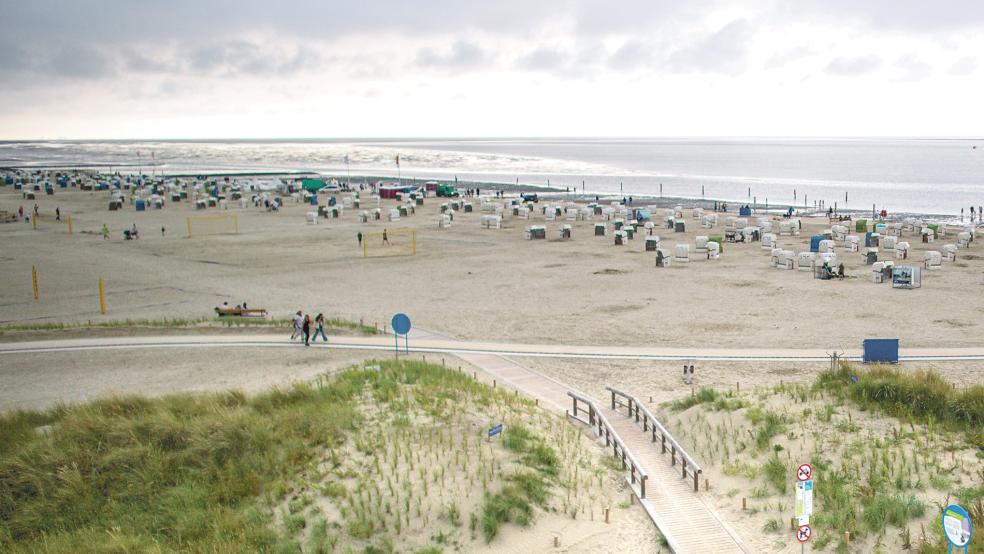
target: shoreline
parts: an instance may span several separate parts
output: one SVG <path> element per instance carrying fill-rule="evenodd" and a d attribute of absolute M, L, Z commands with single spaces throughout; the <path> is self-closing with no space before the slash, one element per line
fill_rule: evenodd
<path fill-rule="evenodd" d="M 582 203 L 601 202 L 633 198 L 632 206 L 643 206 L 654 205 L 660 208 L 671 208 L 684 202 L 686 208 L 697 207 L 711 210 L 716 202 L 737 206 L 749 205 L 758 213 L 780 215 L 791 207 L 802 217 L 826 217 L 826 210 L 818 207 L 802 206 L 786 203 L 771 203 L 767 205 L 726 198 L 662 195 L 646 193 L 620 194 L 604 191 L 589 191 L 575 192 L 550 185 L 474 180 L 403 177 L 381 174 L 367 174 L 347 175 L 331 172 L 297 170 L 293 171 L 210 171 L 198 173 L 182 173 L 151 175 L 151 179 L 227 178 L 282 177 L 288 179 L 310 176 L 327 177 L 357 185 L 371 182 L 397 180 L 402 184 L 422 184 L 431 181 L 453 184 L 459 188 L 491 189 L 509 193 L 534 192 L 547 199 Z M 965 224 L 960 215 L 917 211 L 889 212 L 886 221 L 910 217 L 922 218 L 935 223 Z M 81 166 L 46 165 L 25 167 L 2 166 L 0 171 L 58 171 L 62 170 L 85 171 Z M 848 208 L 838 208 L 835 213 L 855 217 L 876 219 L 868 209 Z M 91 171 L 111 166 L 99 164 L 89 164 L 84 167 Z M 131 172 L 118 172 L 127 175 L 135 175 Z M 136 166 L 112 166 L 123 168 Z"/>

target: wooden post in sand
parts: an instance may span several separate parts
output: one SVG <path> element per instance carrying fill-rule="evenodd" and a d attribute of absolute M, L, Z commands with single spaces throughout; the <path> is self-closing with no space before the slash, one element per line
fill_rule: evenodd
<path fill-rule="evenodd" d="M 33 296 L 35 301 L 39 300 L 39 292 L 37 272 L 36 266 L 32 266 L 32 278 Z"/>
<path fill-rule="evenodd" d="M 744 496 L 742 499 L 742 511 L 745 511 L 747 508 L 747 500 Z"/>
<path fill-rule="evenodd" d="M 98 286 L 99 288 L 99 298 L 100 314 L 106 314 L 105 294 L 105 290 L 103 278 L 99 278 Z"/>
<path fill-rule="evenodd" d="M 605 506 L 604 511 L 604 515 L 605 523 L 607 524 L 609 523 L 610 513 L 610 508 Z"/>

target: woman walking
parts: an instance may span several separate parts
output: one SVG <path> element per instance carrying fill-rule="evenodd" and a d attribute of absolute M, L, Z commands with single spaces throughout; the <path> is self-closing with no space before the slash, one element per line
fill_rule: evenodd
<path fill-rule="evenodd" d="M 310 314 L 306 314 L 304 317 L 302 329 L 303 330 L 304 342 L 305 346 L 310 346 L 311 321 Z"/>
<path fill-rule="evenodd" d="M 326 344 L 328 340 L 325 331 L 325 319 L 322 313 L 318 313 L 315 319 L 316 328 L 312 342 L 315 342 L 319 334 L 323 339 Z"/>

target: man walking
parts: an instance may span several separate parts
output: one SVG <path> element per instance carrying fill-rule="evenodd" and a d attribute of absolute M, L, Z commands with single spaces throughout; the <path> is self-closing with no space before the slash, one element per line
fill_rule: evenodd
<path fill-rule="evenodd" d="M 304 319 L 302 313 L 299 309 L 293 317 L 293 323 L 294 327 L 293 332 L 290 338 L 291 342 L 303 334 L 302 326 Z"/>
<path fill-rule="evenodd" d="M 390 243 L 388 239 L 387 229 L 384 229 L 382 234 L 382 238 L 383 244 L 388 245 L 386 246 L 390 245 Z"/>

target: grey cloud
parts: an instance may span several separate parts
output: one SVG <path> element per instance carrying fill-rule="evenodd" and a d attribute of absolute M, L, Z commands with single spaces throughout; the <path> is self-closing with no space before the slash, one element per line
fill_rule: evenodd
<path fill-rule="evenodd" d="M 881 64 L 881 60 L 877 56 L 869 55 L 870 56 L 847 57 L 838 57 L 834 59 L 827 65 L 826 70 L 828 74 L 840 76 L 859 76 L 870 73 L 877 69 Z"/>
<path fill-rule="evenodd" d="M 113 60 L 102 52 L 88 45 L 77 45 L 70 47 L 60 48 L 53 53 L 48 60 L 46 66 L 52 73 L 63 77 L 91 79 L 105 77 L 115 73 L 117 68 Z"/>
<path fill-rule="evenodd" d="M 235 41 L 231 42 L 205 44 L 195 48 L 187 54 L 190 71 L 201 72 L 230 77 L 245 75 L 252 76 L 285 75 L 297 72 L 309 68 L 317 67 L 321 62 L 321 57 L 309 49 L 302 47 L 291 53 L 284 53 L 260 44 L 246 41 Z"/>
<path fill-rule="evenodd" d="M 742 19 L 733 21 L 717 31 L 689 46 L 675 52 L 670 56 L 669 67 L 677 71 L 717 72 L 731 74 L 740 73 L 744 70 L 748 44 L 754 34 L 751 26 L 748 21 Z"/>
<path fill-rule="evenodd" d="M 978 63 L 976 58 L 971 56 L 967 56 L 958 60 L 950 67 L 948 72 L 950 75 L 961 76 L 971 74 L 977 69 Z"/>
<path fill-rule="evenodd" d="M 920 60 L 912 54 L 910 54 L 900 58 L 895 64 L 904 72 L 898 80 L 905 81 L 919 81 L 931 76 L 933 72 L 932 65 Z"/>
<path fill-rule="evenodd" d="M 415 61 L 417 65 L 428 67 L 439 67 L 462 70 L 476 69 L 488 63 L 490 59 L 489 55 L 480 47 L 476 44 L 468 41 L 460 40 L 454 42 L 448 52 L 440 52 L 430 48 L 423 48 L 418 51 Z"/>
<path fill-rule="evenodd" d="M 540 47 L 518 60 L 517 65 L 522 69 L 537 71 L 552 71 L 564 68 L 569 60 L 569 55 L 561 51 L 552 48 Z"/>
<path fill-rule="evenodd" d="M 842 22 L 846 18 L 865 23 L 872 28 L 881 29 L 899 29 L 916 32 L 933 32 L 941 30 L 971 28 L 984 26 L 984 3 L 977 0 L 800 0 L 787 0 L 779 11 L 788 16 L 799 17 L 806 15 L 826 17 Z"/>
<path fill-rule="evenodd" d="M 627 71 L 631 71 L 647 67 L 651 67 L 655 59 L 652 47 L 648 44 L 636 39 L 631 39 L 622 44 L 617 50 L 612 53 L 607 62 L 608 67 L 618 70 Z"/>

